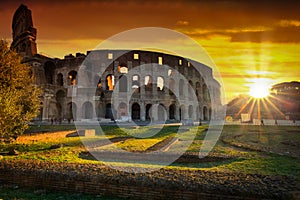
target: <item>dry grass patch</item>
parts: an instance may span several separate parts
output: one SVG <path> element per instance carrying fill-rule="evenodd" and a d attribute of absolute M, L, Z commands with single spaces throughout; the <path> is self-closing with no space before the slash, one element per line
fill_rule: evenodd
<path fill-rule="evenodd" d="M 66 135 L 75 131 L 75 130 L 71 131 L 62 131 L 58 132 L 40 133 L 31 135 L 25 134 L 27 135 L 23 135 L 17 138 L 16 143 L 23 144 L 30 144 L 34 142 L 38 142 L 49 143 L 57 142 L 58 140 L 59 139 L 66 138 Z"/>

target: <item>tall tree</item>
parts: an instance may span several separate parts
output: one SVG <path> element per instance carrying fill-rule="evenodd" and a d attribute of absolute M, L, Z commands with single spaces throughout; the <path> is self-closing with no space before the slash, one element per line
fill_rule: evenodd
<path fill-rule="evenodd" d="M 36 117 L 39 111 L 41 90 L 34 84 L 31 75 L 31 67 L 25 64 L 21 64 L 21 59 L 19 55 L 15 52 L 9 49 L 8 45 L 6 41 L 0 40 L 0 137 L 8 138 L 17 136 L 22 134 L 27 127 L 28 129 L 28 123 L 35 117 Z"/>

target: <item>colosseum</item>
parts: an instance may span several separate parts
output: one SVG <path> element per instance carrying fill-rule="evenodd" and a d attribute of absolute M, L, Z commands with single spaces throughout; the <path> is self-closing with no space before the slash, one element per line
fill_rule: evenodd
<path fill-rule="evenodd" d="M 40 116 L 35 120 L 46 121 L 54 120 L 63 121 L 106 121 L 114 120 L 155 121 L 208 120 L 216 118 L 217 114 L 212 107 L 221 106 L 220 93 L 220 85 L 213 77 L 212 69 L 202 63 L 178 56 L 157 52 L 138 50 L 97 50 L 89 51 L 85 54 L 79 53 L 67 55 L 63 59 L 57 58 L 52 58 L 37 53 L 36 35 L 37 31 L 34 27 L 31 12 L 25 5 L 21 5 L 14 14 L 12 23 L 13 37 L 11 48 L 17 51 L 23 58 L 22 62 L 32 65 L 32 73 L 36 84 L 44 90 L 41 103 Z"/>

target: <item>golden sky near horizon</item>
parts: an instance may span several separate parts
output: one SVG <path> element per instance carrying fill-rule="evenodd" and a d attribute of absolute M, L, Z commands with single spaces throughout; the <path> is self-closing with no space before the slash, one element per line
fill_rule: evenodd
<path fill-rule="evenodd" d="M 193 1 L 99 1 L 60 1 L 56 0 L 48 1 L 0 1 L 0 37 L 10 41 L 12 34 L 11 26 L 13 14 L 20 4 L 24 3 L 32 12 L 34 26 L 37 30 L 37 36 L 38 52 L 54 57 L 61 58 L 65 55 L 78 52 L 85 52 L 94 48 L 102 41 L 120 32 L 135 28 L 146 27 L 162 27 L 178 31 L 190 37 L 203 46 L 217 66 L 222 78 L 226 95 L 228 101 L 238 95 L 248 93 L 250 84 L 257 78 L 265 79 L 271 84 L 287 81 L 300 81 L 300 3 L 296 1 L 271 1 L 267 0 L 244 2 L 231 0 Z M 188 52 L 193 50 L 186 48 Z"/>

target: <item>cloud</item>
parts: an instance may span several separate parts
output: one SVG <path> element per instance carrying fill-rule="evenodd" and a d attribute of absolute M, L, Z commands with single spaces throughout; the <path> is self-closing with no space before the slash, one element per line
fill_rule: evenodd
<path fill-rule="evenodd" d="M 180 26 L 185 26 L 189 25 L 189 22 L 184 20 L 180 20 L 175 23 Z"/>
<path fill-rule="evenodd" d="M 288 27 L 292 26 L 299 27 L 300 25 L 300 21 L 296 20 L 280 20 L 278 23 L 279 26 L 284 27 Z"/>

